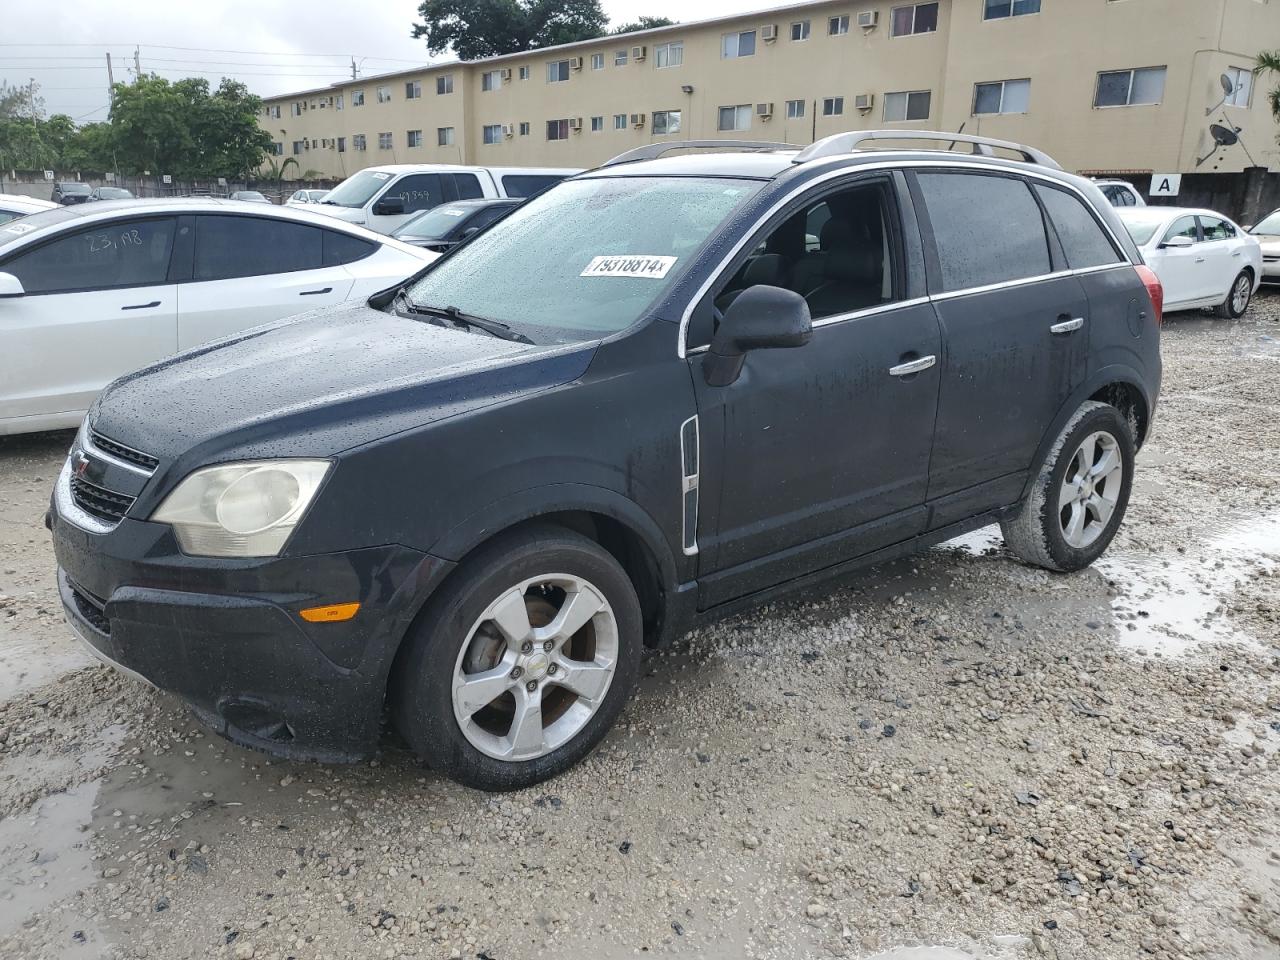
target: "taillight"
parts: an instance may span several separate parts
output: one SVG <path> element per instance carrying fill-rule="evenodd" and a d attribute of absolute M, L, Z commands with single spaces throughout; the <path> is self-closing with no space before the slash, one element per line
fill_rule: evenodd
<path fill-rule="evenodd" d="M 1146 289 L 1151 301 L 1157 325 L 1162 324 L 1164 294 L 1161 282 L 1153 270 L 1143 264 L 1137 264 L 1135 268 Z"/>

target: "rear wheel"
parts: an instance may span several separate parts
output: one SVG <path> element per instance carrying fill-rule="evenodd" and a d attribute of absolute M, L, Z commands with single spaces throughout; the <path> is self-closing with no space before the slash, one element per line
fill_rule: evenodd
<path fill-rule="evenodd" d="M 1088 566 L 1107 549 L 1124 516 L 1133 478 L 1135 444 L 1129 423 L 1116 407 L 1091 400 L 1082 405 L 1061 432 L 1036 478 L 1030 494 L 1013 515 L 1000 523 L 1008 549 L 1025 562 L 1059 572 L 1073 572 Z"/>
<path fill-rule="evenodd" d="M 1214 308 L 1215 316 L 1225 319 L 1237 319 L 1245 313 L 1251 301 L 1253 290 L 1253 274 L 1248 270 L 1242 270 L 1233 283 L 1223 303 Z"/>
<path fill-rule="evenodd" d="M 430 766 L 464 784 L 486 790 L 510 790 L 530 786 L 566 770 L 589 752 L 613 724 L 635 682 L 642 645 L 642 619 L 634 587 L 617 561 L 593 541 L 560 527 L 538 525 L 499 539 L 469 558 L 429 604 L 406 642 L 411 645 L 397 667 L 392 709 L 401 734 Z"/>

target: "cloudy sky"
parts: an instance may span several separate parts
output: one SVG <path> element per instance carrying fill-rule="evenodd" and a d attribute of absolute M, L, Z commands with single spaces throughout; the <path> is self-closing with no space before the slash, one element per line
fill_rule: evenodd
<path fill-rule="evenodd" d="M 215 0 L 193 15 L 193 5 L 183 0 L 130 0 L 120 4 L 99 0 L 65 0 L 53 4 L 7 3 L 0 35 L 0 79 L 14 85 L 37 79 L 49 113 L 66 113 L 83 123 L 106 119 L 108 96 L 106 53 L 111 53 L 117 82 L 132 77 L 135 46 L 139 51 L 142 69 L 173 79 L 189 76 L 206 76 L 214 86 L 224 74 L 237 77 L 262 96 L 321 86 L 350 76 L 352 57 L 364 75 L 406 68 L 428 60 L 424 42 L 409 37 L 420 0 L 379 0 L 320 4 L 270 0 Z M 603 0 L 603 7 L 615 26 L 645 14 L 687 21 L 742 11 L 742 0 L 698 0 L 696 15 L 687 0 Z M 769 0 L 744 5 L 750 10 L 770 6 Z"/>

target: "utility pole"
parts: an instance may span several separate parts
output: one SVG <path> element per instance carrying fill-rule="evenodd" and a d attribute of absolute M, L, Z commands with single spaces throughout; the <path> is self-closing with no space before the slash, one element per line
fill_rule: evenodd
<path fill-rule="evenodd" d="M 135 66 L 135 83 L 140 81 L 141 79 L 140 50 L 138 46 L 135 46 L 134 62 Z"/>
<path fill-rule="evenodd" d="M 106 61 L 109 85 L 109 96 L 112 94 L 114 86 L 112 59 L 111 52 L 106 52 Z"/>
<path fill-rule="evenodd" d="M 351 59 L 351 72 L 353 81 L 358 79 L 358 74 L 356 61 L 353 56 Z"/>

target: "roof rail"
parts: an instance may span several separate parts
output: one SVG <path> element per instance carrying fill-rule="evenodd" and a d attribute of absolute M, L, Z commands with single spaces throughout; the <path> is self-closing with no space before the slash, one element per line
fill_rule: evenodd
<path fill-rule="evenodd" d="M 732 140 L 694 140 L 651 143 L 625 152 L 601 164 L 602 167 L 654 159 L 674 150 L 685 149 L 794 150 L 800 150 L 800 145 L 779 142 Z"/>
<path fill-rule="evenodd" d="M 830 136 L 817 141 L 805 148 L 793 159 L 793 163 L 799 164 L 821 158 L 841 155 L 858 150 L 865 141 L 902 141 L 919 140 L 970 144 L 974 155 L 995 156 L 993 148 L 1003 149 L 1020 155 L 1025 162 L 1056 169 L 1063 169 L 1056 161 L 1044 152 L 1032 147 L 1004 140 L 943 131 L 909 130 L 870 130 L 843 133 Z"/>

